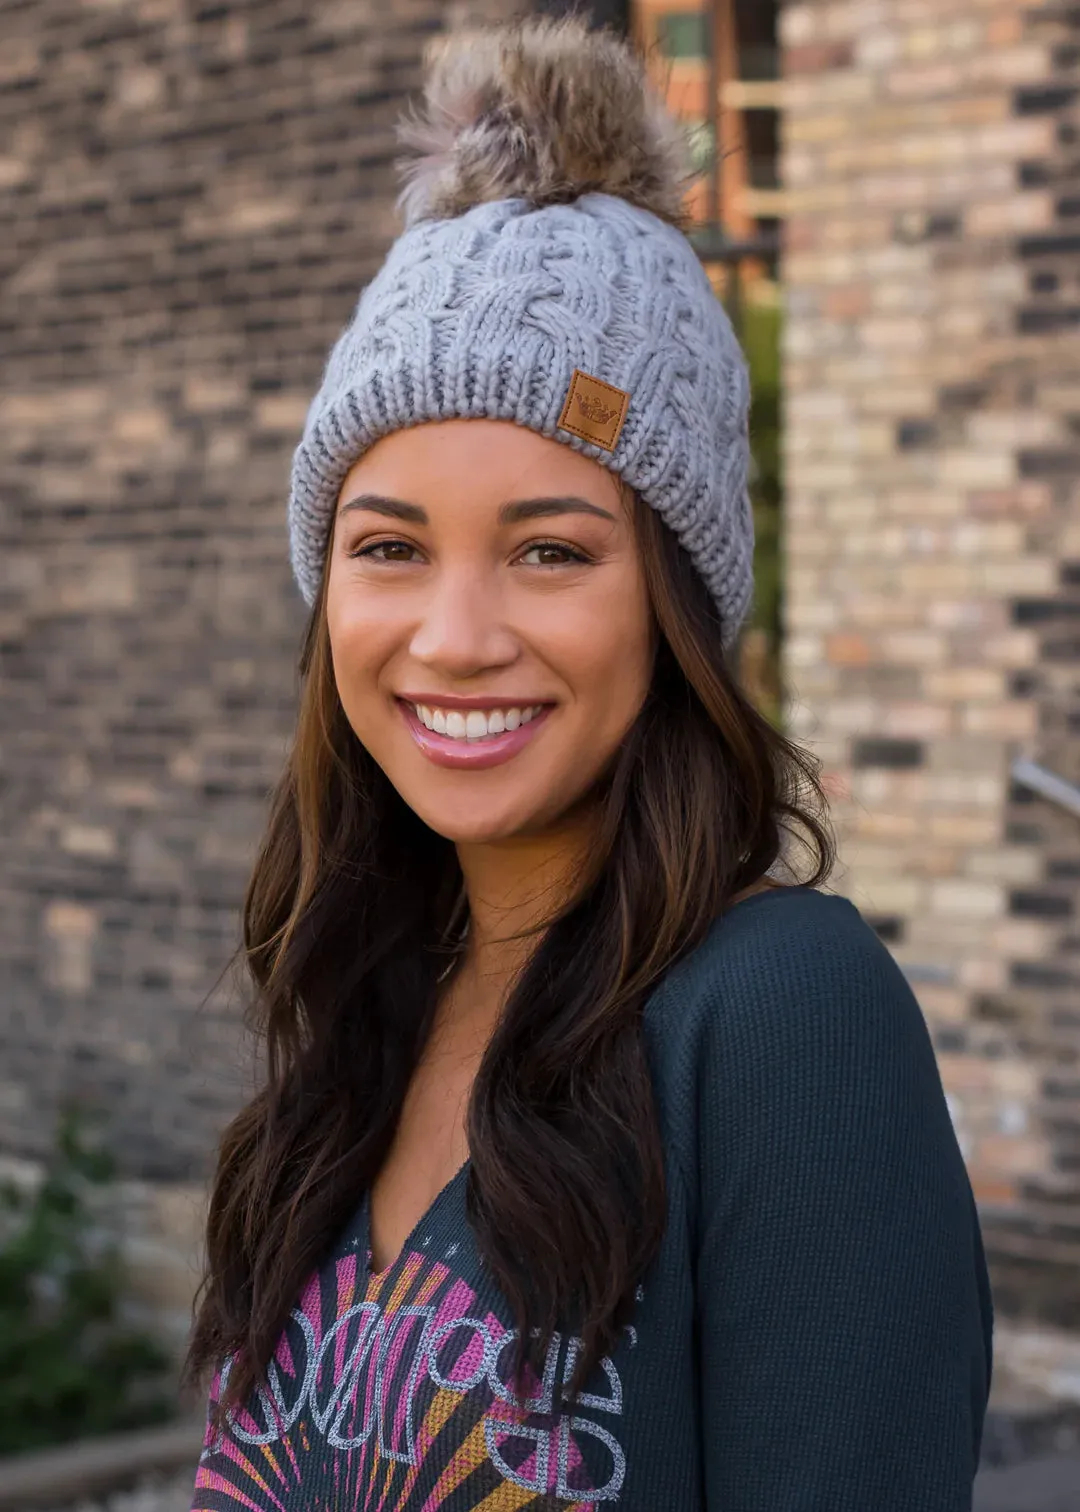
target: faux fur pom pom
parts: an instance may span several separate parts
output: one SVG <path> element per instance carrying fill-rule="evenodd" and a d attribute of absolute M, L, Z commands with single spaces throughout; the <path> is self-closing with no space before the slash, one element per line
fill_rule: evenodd
<path fill-rule="evenodd" d="M 609 33 L 591 31 L 578 19 L 524 21 L 507 27 L 460 31 L 442 39 L 432 51 L 422 107 L 399 128 L 402 141 L 412 152 L 401 164 L 405 182 L 400 202 L 408 226 L 425 219 L 454 217 L 481 203 L 522 196 L 536 206 L 569 202 L 592 191 L 616 196 L 679 226 L 686 226 L 684 199 L 691 178 L 687 138 L 648 83 L 644 66 L 628 44 Z"/>

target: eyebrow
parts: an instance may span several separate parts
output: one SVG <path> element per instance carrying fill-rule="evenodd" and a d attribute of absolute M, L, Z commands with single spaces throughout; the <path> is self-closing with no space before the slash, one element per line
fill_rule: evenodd
<path fill-rule="evenodd" d="M 507 502 L 500 507 L 498 518 L 500 525 L 512 525 L 534 519 L 549 518 L 567 514 L 588 514 L 615 523 L 616 515 L 578 496 L 550 496 Z M 427 511 L 418 505 L 390 497 L 376 494 L 362 494 L 346 502 L 338 512 L 343 515 L 353 511 L 366 511 L 411 524 L 424 525 L 430 523 Z"/>

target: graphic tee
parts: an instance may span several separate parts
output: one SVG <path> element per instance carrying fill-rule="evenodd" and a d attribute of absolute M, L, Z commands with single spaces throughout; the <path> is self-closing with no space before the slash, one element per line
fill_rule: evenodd
<path fill-rule="evenodd" d="M 977 1216 L 924 1020 L 898 968 L 850 903 L 808 890 L 788 889 L 751 896 L 728 912 L 700 948 L 670 972 L 646 1007 L 644 1029 L 667 1159 L 668 1219 L 662 1248 L 638 1287 L 632 1321 L 572 1406 L 564 1398 L 581 1343 L 569 1330 L 558 1333 L 520 1403 L 510 1386 L 516 1338 L 506 1303 L 481 1263 L 465 1213 L 468 1164 L 447 1184 L 385 1272 L 369 1273 L 367 1198 L 298 1301 L 259 1389 L 218 1435 L 207 1430 L 192 1512 L 510 1512 L 599 1512 L 606 1507 L 648 1512 L 969 1512 L 990 1375 L 992 1310 Z M 212 1403 L 229 1375 L 226 1360 L 211 1392 Z"/>

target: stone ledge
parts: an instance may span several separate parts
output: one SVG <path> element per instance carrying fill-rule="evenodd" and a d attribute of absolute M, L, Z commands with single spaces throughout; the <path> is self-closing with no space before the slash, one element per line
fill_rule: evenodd
<path fill-rule="evenodd" d="M 205 1429 L 202 1420 L 187 1420 L 168 1427 L 98 1439 L 0 1460 L 0 1512 L 59 1505 L 66 1501 L 127 1488 L 151 1472 L 171 1471 L 190 1466 L 193 1474 L 201 1451 Z"/>

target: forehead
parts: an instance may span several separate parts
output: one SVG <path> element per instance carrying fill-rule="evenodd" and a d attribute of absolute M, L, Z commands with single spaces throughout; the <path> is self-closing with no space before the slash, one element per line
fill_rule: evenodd
<path fill-rule="evenodd" d="M 568 446 L 509 421 L 455 420 L 421 425 L 392 433 L 376 442 L 350 470 L 339 494 L 339 505 L 361 491 L 376 492 L 423 504 L 428 510 L 490 505 L 494 508 L 509 500 L 545 494 L 576 494 L 620 515 L 625 514 L 621 481 L 605 467 Z"/>

